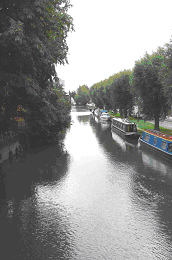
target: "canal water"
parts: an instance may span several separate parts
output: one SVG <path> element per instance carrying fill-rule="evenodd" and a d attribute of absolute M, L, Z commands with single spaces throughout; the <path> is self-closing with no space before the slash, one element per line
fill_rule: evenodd
<path fill-rule="evenodd" d="M 103 123 L 92 115 L 87 109 L 81 107 L 72 109 L 72 124 L 63 136 L 60 146 L 56 144 L 42 148 L 36 148 L 11 161 L 3 163 L 0 167 L 0 234 L 1 244 L 0 259 L 7 260 L 15 259 L 30 260 L 45 260 L 49 259 L 58 260 L 86 260 L 161 259 L 172 259 L 172 164 L 138 147 L 137 143 L 125 141 L 116 134 L 111 132 L 110 123 Z"/>

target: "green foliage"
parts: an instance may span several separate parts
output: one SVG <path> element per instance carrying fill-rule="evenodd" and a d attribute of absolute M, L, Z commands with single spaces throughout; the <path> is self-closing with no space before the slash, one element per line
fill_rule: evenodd
<path fill-rule="evenodd" d="M 111 93 L 113 100 L 113 108 L 119 108 L 121 114 L 123 117 L 123 113 L 127 118 L 127 110 L 131 110 L 133 106 L 133 97 L 131 92 L 130 79 L 131 71 L 124 70 L 114 75 L 114 80 L 111 86 Z"/>
<path fill-rule="evenodd" d="M 172 39 L 169 44 L 165 44 L 165 45 L 161 50 L 163 57 L 163 58 L 160 69 L 159 70 L 159 78 L 163 86 L 163 91 L 165 96 L 166 96 L 168 104 L 171 108 L 172 100 Z"/>
<path fill-rule="evenodd" d="M 70 96 L 74 99 L 75 99 L 76 92 L 75 91 L 71 91 L 73 92 L 70 92 Z"/>
<path fill-rule="evenodd" d="M 136 94 L 138 101 L 140 97 L 141 102 L 142 100 L 142 104 L 143 112 L 148 116 L 154 116 L 155 118 L 155 128 L 159 130 L 159 117 L 162 115 L 166 115 L 169 108 L 167 104 L 167 99 L 164 94 L 162 85 L 159 76 L 160 69 L 164 58 L 162 52 L 161 54 L 161 50 L 158 50 L 158 51 L 152 54 L 153 55 L 146 54 L 140 61 L 136 61 L 134 69 L 133 78 L 133 86 L 134 86 L 133 90 Z"/>
<path fill-rule="evenodd" d="M 133 100 L 132 95 L 130 91 L 131 87 L 129 83 L 129 78 L 132 72 L 129 70 L 124 70 L 111 76 L 107 79 L 98 83 L 94 84 L 90 89 L 90 97 L 91 99 L 95 104 L 98 108 L 105 106 L 108 110 L 111 108 L 115 110 L 115 109 L 120 108 L 122 114 L 123 112 L 126 114 L 128 109 L 132 108 L 133 104 Z"/>
<path fill-rule="evenodd" d="M 39 0 L 35 1 L 31 0 L 15 1 L 12 0 L 8 1 L 2 0 L 0 4 L 0 55 L 1 59 L 0 68 L 0 101 L 6 109 L 6 114 L 7 118 L 15 116 L 16 110 L 19 104 L 23 106 L 27 111 L 27 115 L 28 123 L 31 129 L 35 129 L 46 128 L 47 125 L 53 126 L 54 125 L 60 128 L 65 124 L 68 113 L 68 106 L 67 96 L 61 88 L 55 70 L 55 64 L 59 63 L 64 65 L 67 60 L 68 47 L 66 41 L 67 36 L 69 31 L 73 31 L 73 19 L 66 13 L 71 6 L 68 0 L 53 1 L 43 0 Z M 63 98 L 60 98 L 56 92 L 52 92 L 54 81 L 56 83 Z M 65 112 L 62 112 L 63 108 Z"/>
<path fill-rule="evenodd" d="M 89 102 L 90 98 L 89 94 L 89 90 L 88 86 L 84 85 L 83 86 L 79 86 L 79 88 L 77 90 L 77 94 L 75 94 L 75 98 L 74 99 L 77 105 L 85 105 Z"/>

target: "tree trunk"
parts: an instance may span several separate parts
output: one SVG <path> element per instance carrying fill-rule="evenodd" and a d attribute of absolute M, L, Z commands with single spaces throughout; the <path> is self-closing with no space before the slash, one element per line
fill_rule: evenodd
<path fill-rule="evenodd" d="M 157 114 L 155 117 L 155 122 L 154 129 L 158 131 L 159 131 L 159 116 Z"/>
<path fill-rule="evenodd" d="M 137 112 L 137 122 L 139 122 L 139 112 Z"/>
<path fill-rule="evenodd" d="M 123 110 L 121 109 L 119 109 L 120 117 L 123 117 Z"/>
<path fill-rule="evenodd" d="M 127 110 L 124 110 L 125 119 L 126 117 L 127 119 L 128 112 L 127 114 Z"/>
<path fill-rule="evenodd" d="M 115 108 L 111 110 L 115 111 L 114 112 L 114 114 L 117 114 L 117 109 Z"/>

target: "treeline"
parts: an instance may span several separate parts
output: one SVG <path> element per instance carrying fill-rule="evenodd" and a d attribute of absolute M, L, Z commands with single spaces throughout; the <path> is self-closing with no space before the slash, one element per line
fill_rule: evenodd
<path fill-rule="evenodd" d="M 73 31 L 73 18 L 66 13 L 71 6 L 68 0 L 55 0 L 51 1 L 45 0 L 41 1 L 27 0 L 20 1 L 10 0 L 2 0 L 0 3 L 0 55 L 1 59 L 0 66 L 0 130 L 1 134 L 9 130 L 16 129 L 14 117 L 23 116 L 28 127 L 28 131 L 33 137 L 44 136 L 44 142 L 46 137 L 54 137 L 58 132 L 69 126 L 70 120 L 70 101 L 67 94 L 60 83 L 55 70 L 56 63 L 63 64 L 68 63 L 67 59 L 68 47 L 66 41 L 67 36 L 69 31 Z M 19 105 L 25 110 L 17 111 Z"/>
<path fill-rule="evenodd" d="M 153 52 L 150 56 L 147 52 L 141 59 L 136 61 L 133 70 L 125 70 L 115 74 L 104 80 L 92 85 L 89 90 L 89 96 L 91 101 L 95 103 L 96 107 L 102 108 L 105 106 L 108 110 L 112 109 L 115 111 L 119 108 L 121 116 L 127 117 L 128 111 L 130 115 L 134 105 L 138 105 L 140 111 L 146 115 L 146 117 L 154 117 L 155 121 L 155 129 L 159 129 L 159 118 L 163 118 L 171 112 L 172 100 L 172 46 L 171 41 L 169 44 L 165 44 L 162 48 L 159 47 L 156 52 Z"/>
<path fill-rule="evenodd" d="M 91 101 L 98 107 L 101 108 L 106 107 L 106 109 L 115 111 L 119 109 L 121 116 L 127 117 L 128 113 L 131 114 L 134 105 L 138 105 L 139 111 L 145 114 L 147 118 L 152 117 L 155 119 L 155 129 L 159 129 L 159 118 L 163 118 L 171 113 L 172 99 L 172 43 L 166 43 L 163 47 L 159 47 L 156 51 L 151 54 L 146 53 L 142 58 L 136 61 L 133 69 L 118 72 L 106 79 L 94 84 L 89 88 L 85 85 L 70 93 L 70 95 L 75 101 L 77 105 L 84 105 Z"/>
<path fill-rule="evenodd" d="M 90 95 L 88 86 L 86 85 L 81 85 L 83 86 L 79 86 L 76 91 L 69 92 L 70 97 L 72 97 L 76 103 L 76 105 L 83 105 L 83 106 L 87 104 L 88 102 L 89 104 L 90 99 Z"/>

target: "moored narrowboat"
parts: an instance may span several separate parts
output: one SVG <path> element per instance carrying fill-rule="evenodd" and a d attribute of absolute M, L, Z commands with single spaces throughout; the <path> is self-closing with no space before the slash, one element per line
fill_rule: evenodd
<path fill-rule="evenodd" d="M 94 110 L 94 115 L 98 117 L 100 117 L 101 113 L 99 108 Z"/>
<path fill-rule="evenodd" d="M 115 132 L 123 136 L 123 137 L 132 138 L 130 137 L 138 138 L 137 128 L 135 123 L 131 122 L 128 118 L 120 119 L 122 118 L 113 118 L 112 120 L 111 129 Z"/>
<path fill-rule="evenodd" d="M 148 130 L 144 130 L 142 137 L 139 138 L 139 143 L 141 147 L 145 147 L 157 153 L 158 153 L 162 156 L 169 159 L 172 159 L 172 136 L 165 134 L 164 134 L 161 132 L 160 131 L 147 129 Z"/>
<path fill-rule="evenodd" d="M 107 110 L 102 110 L 98 108 L 94 110 L 94 114 L 98 117 L 100 117 L 105 113 L 109 115 Z M 111 118 L 110 115 L 109 117 Z"/>

